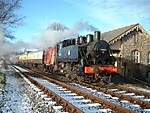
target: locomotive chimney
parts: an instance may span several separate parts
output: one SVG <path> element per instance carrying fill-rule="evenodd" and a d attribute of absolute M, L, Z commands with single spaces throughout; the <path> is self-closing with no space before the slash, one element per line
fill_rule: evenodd
<path fill-rule="evenodd" d="M 85 37 L 87 37 L 87 43 L 89 43 L 93 41 L 93 35 L 91 34 L 89 34 Z"/>
<path fill-rule="evenodd" d="M 71 45 L 75 45 L 75 39 L 72 39 L 71 41 Z"/>
<path fill-rule="evenodd" d="M 100 40 L 100 35 L 101 35 L 100 31 L 95 31 L 94 33 L 94 37 L 95 39 L 93 40 L 98 41 Z"/>
<path fill-rule="evenodd" d="M 79 43 L 82 44 L 83 44 L 83 37 L 81 35 L 79 38 Z"/>
<path fill-rule="evenodd" d="M 76 38 L 75 41 L 75 45 L 78 45 L 79 43 L 78 38 Z"/>
<path fill-rule="evenodd" d="M 85 36 L 81 37 L 83 38 L 83 43 L 86 43 L 87 38 Z"/>

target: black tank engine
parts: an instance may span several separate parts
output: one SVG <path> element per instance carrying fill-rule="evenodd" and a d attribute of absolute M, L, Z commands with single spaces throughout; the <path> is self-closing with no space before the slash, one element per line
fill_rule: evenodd
<path fill-rule="evenodd" d="M 89 34 L 85 37 L 79 37 L 75 39 L 71 39 L 62 41 L 62 42 L 57 45 L 58 50 L 57 54 L 58 53 L 57 61 L 63 69 L 63 71 L 72 73 L 81 71 L 83 76 L 84 75 L 87 76 L 98 77 L 98 78 L 106 75 L 110 75 L 117 72 L 117 68 L 114 66 L 115 60 L 115 59 L 111 54 L 111 50 L 109 45 L 106 41 L 102 40 L 101 41 L 100 35 L 101 35 L 99 31 L 94 32 L 94 36 L 90 34 Z M 82 67 L 82 71 L 81 70 Z"/>

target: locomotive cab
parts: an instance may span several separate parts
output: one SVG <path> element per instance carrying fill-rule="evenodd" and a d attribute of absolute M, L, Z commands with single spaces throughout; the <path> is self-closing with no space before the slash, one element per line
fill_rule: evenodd
<path fill-rule="evenodd" d="M 59 43 L 58 46 L 58 54 L 57 61 L 60 62 L 77 62 L 78 60 L 78 47 L 79 46 L 75 45 L 75 39 L 71 39 L 69 40 L 65 40 Z"/>

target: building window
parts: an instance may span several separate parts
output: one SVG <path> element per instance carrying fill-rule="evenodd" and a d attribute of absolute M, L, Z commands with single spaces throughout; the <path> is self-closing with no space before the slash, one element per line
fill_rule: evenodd
<path fill-rule="evenodd" d="M 132 60 L 136 63 L 140 63 L 140 52 L 136 50 L 132 52 Z"/>
<path fill-rule="evenodd" d="M 147 59 L 149 65 L 150 63 L 150 51 L 148 54 L 148 61 Z"/>

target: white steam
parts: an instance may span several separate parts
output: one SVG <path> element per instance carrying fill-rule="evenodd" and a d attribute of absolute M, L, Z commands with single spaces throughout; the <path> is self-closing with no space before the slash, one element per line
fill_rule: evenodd
<path fill-rule="evenodd" d="M 3 39 L 3 33 L 2 24 L 0 24 L 0 43 Z"/>
<path fill-rule="evenodd" d="M 84 21 L 78 21 L 78 22 L 74 24 L 73 30 L 77 32 L 88 31 L 97 31 L 98 29 L 92 25 L 91 26 L 88 22 Z"/>
<path fill-rule="evenodd" d="M 45 32 L 41 33 L 42 38 L 38 38 L 34 39 L 34 47 L 40 49 L 44 49 L 49 47 L 53 47 L 60 41 L 61 41 L 66 38 L 75 38 L 77 35 L 73 33 L 72 32 L 67 30 L 63 31 L 58 31 L 46 30 Z"/>
<path fill-rule="evenodd" d="M 91 25 L 87 22 L 81 21 L 77 21 L 79 22 L 75 23 L 73 27 L 71 28 L 68 27 L 59 22 L 54 22 L 48 26 L 46 30 L 43 32 L 39 33 L 40 35 L 31 41 L 32 43 L 32 48 L 41 49 L 41 50 L 49 47 L 53 47 L 59 42 L 65 39 L 77 38 L 79 33 L 86 31 L 93 31 L 98 30 L 93 26 Z M 20 42 L 12 43 L 5 40 L 4 41 L 3 27 L 0 23 L 0 57 L 2 56 L 6 56 L 16 52 L 16 51 L 21 49 L 22 48 L 27 48 L 28 46 L 29 45 L 23 42 Z"/>
<path fill-rule="evenodd" d="M 4 33 L 3 35 L 4 31 L 3 33 L 3 27 L 0 23 L 0 57 L 4 56 L 8 56 L 9 55 L 16 52 L 18 50 L 24 47 L 28 47 L 26 46 L 28 45 L 23 42 L 21 42 L 11 43 L 5 40 L 4 39 Z"/>
<path fill-rule="evenodd" d="M 41 33 L 39 37 L 32 40 L 33 44 L 32 44 L 34 48 L 43 49 L 50 47 L 54 47 L 57 43 L 65 39 L 77 38 L 79 33 L 86 31 L 94 31 L 98 29 L 96 28 L 88 23 L 89 22 L 79 21 L 77 23 L 76 22 L 72 28 L 70 28 L 68 27 L 59 22 L 55 22 L 49 25 L 45 31 Z"/>

